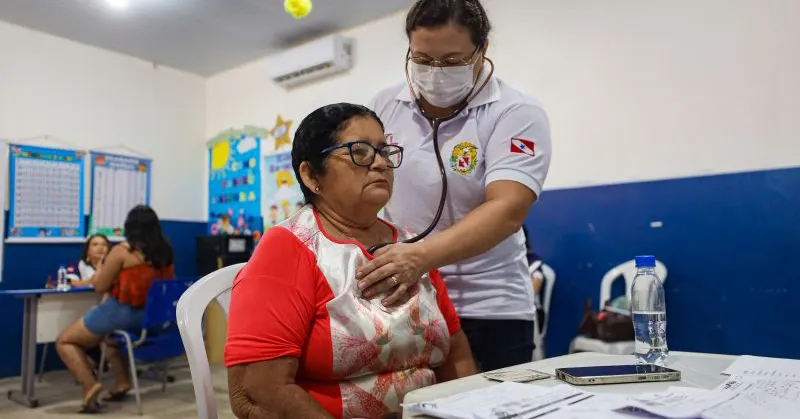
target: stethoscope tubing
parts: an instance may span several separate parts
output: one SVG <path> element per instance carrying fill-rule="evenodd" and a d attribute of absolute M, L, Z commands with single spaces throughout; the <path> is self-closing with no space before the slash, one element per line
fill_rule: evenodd
<path fill-rule="evenodd" d="M 494 65 L 487 57 L 483 58 L 492 64 L 492 71 L 477 91 L 473 94 L 474 88 L 469 92 L 459 106 L 453 110 L 450 114 L 444 117 L 431 117 L 425 110 L 420 99 L 416 97 L 412 89 L 411 93 L 420 112 L 431 124 L 432 128 L 432 140 L 441 178 L 441 191 L 439 204 L 433 219 L 429 225 L 425 230 L 413 237 L 402 241 L 402 243 L 414 243 L 420 241 L 432 232 L 438 224 L 441 218 L 446 201 L 448 189 L 447 175 L 438 140 L 438 134 L 441 124 L 453 119 L 466 109 L 471 99 L 475 97 L 486 85 L 491 77 L 494 69 Z M 388 242 L 374 245 L 367 249 L 368 253 L 372 254 L 379 249 L 395 243 Z M 409 89 L 411 89 L 410 80 L 408 80 Z"/>

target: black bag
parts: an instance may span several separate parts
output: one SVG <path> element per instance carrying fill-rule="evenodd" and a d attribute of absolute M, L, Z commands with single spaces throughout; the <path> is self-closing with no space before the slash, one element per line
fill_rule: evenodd
<path fill-rule="evenodd" d="M 596 313 L 591 310 L 591 299 L 587 299 L 584 306 L 584 315 L 579 327 L 579 332 L 585 336 L 590 338 L 597 339 L 607 342 L 633 341 L 635 338 L 631 317 L 614 311 L 604 310 Z"/>

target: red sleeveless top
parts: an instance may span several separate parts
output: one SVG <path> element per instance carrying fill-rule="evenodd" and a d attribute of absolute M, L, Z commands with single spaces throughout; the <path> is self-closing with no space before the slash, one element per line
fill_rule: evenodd
<path fill-rule="evenodd" d="M 142 264 L 124 268 L 119 272 L 117 280 L 111 290 L 111 295 L 121 303 L 137 308 L 144 308 L 150 288 L 154 280 L 161 279 L 174 279 L 174 265 L 159 269 L 145 263 L 138 254 L 134 253 Z"/>

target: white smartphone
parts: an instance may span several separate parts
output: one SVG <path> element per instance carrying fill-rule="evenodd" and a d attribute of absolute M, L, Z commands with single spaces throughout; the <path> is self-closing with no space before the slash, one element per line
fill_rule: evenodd
<path fill-rule="evenodd" d="M 641 365 L 624 365 L 559 368 L 555 370 L 557 378 L 570 384 L 577 385 L 596 385 L 645 382 L 681 381 L 681 372 L 679 371 L 657 365 L 643 364 Z"/>

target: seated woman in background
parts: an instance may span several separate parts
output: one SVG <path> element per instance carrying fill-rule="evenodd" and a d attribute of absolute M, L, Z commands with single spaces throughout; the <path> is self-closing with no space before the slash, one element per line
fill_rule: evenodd
<path fill-rule="evenodd" d="M 239 418 L 379 418 L 398 413 L 404 396 L 411 390 L 476 373 L 470 349 L 440 274 L 434 271 L 425 274 L 398 304 L 385 307 L 381 296 L 370 300 L 362 297 L 355 278 L 356 269 L 373 257 L 365 250 L 372 245 L 403 240 L 411 235 L 377 218 L 378 211 L 387 203 L 392 193 L 393 169 L 401 164 L 402 148 L 386 143 L 382 124 L 374 112 L 363 106 L 341 103 L 318 108 L 303 120 L 294 137 L 291 162 L 308 205 L 282 223 L 266 231 L 248 265 L 239 273 L 232 288 L 225 359 L 228 369 L 230 398 L 233 411 Z"/>
<path fill-rule="evenodd" d="M 527 228 L 523 225 L 522 229 L 525 239 L 526 255 L 534 293 L 534 305 L 535 307 L 537 328 L 540 334 L 542 332 L 546 314 L 545 314 L 542 302 L 543 300 L 543 287 L 545 280 L 544 274 L 542 268 L 543 262 L 540 256 L 533 251 Z"/>
<path fill-rule="evenodd" d="M 164 236 L 156 213 L 148 206 L 141 205 L 132 209 L 128 214 L 124 225 L 126 241 L 113 248 L 98 267 L 93 279 L 95 292 L 102 294 L 108 292 L 110 296 L 61 333 L 56 341 L 56 348 L 63 362 L 83 387 L 83 400 L 81 412 L 86 413 L 96 412 L 99 407 L 97 400 L 103 388 L 92 373 L 85 350 L 98 346 L 107 334 L 116 330 L 140 330 L 147 294 L 154 279 L 170 279 L 174 277 L 173 261 L 174 257 L 172 248 Z M 113 401 L 122 399 L 131 388 L 129 373 L 125 363 L 116 347 L 108 345 L 107 350 L 109 363 L 116 378 L 116 387 L 105 400 Z"/>
<path fill-rule="evenodd" d="M 87 239 L 80 259 L 77 264 L 78 280 L 71 281 L 71 285 L 79 287 L 84 286 L 90 286 L 94 285 L 93 277 L 102 260 L 111 248 L 111 244 L 108 238 L 102 234 L 94 234 Z"/>

